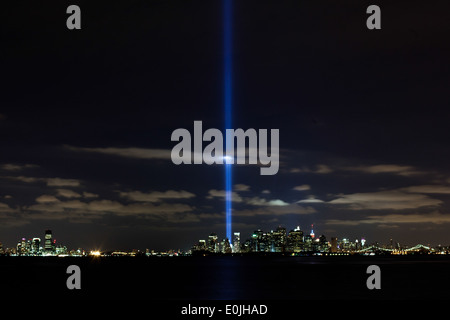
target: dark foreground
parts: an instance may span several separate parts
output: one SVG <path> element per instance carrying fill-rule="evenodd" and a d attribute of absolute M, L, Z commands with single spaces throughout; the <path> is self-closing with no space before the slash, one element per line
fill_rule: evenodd
<path fill-rule="evenodd" d="M 256 302 L 260 301 L 329 300 L 446 300 L 450 298 L 450 257 L 441 256 L 359 257 L 248 257 L 223 256 L 221 257 L 168 257 L 164 258 L 130 257 L 65 258 L 49 257 L 0 257 L 1 293 L 2 300 L 23 297 L 31 299 L 71 300 L 86 299 L 98 300 L 105 299 L 160 301 L 184 301 L 243 300 Z M 368 265 L 378 265 L 381 270 L 381 290 L 369 290 L 366 285 Z M 79 265 L 81 272 L 81 290 L 69 290 L 66 285 L 66 281 L 69 276 L 66 271 L 69 265 Z"/>

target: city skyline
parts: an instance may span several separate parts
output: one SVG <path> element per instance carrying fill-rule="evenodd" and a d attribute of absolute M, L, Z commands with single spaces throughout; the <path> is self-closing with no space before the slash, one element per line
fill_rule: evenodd
<path fill-rule="evenodd" d="M 450 139 L 448 86 L 450 82 L 448 3 L 439 1 L 429 7 L 413 0 L 407 5 L 381 2 L 382 30 L 368 30 L 366 25 L 368 1 L 339 3 L 235 1 L 232 10 L 233 105 L 232 124 L 234 129 L 279 129 L 279 160 L 277 173 L 269 176 L 260 175 L 260 165 L 232 164 L 231 194 L 227 193 L 224 166 L 212 164 L 175 165 L 171 160 L 172 132 L 178 128 L 187 128 L 192 134 L 194 121 L 202 121 L 203 129 L 224 128 L 224 58 L 223 7 L 221 1 L 130 2 L 117 4 L 81 1 L 82 26 L 79 31 L 66 28 L 68 0 L 55 4 L 8 4 L 1 22 L 3 84 L 0 101 L 0 241 L 13 246 L 22 236 L 38 234 L 47 229 L 55 230 L 55 238 L 70 247 L 130 249 L 138 244 L 158 250 L 189 244 L 214 230 L 222 237 L 226 230 L 226 199 L 228 194 L 232 210 L 232 231 L 249 234 L 258 228 L 269 230 L 273 225 L 296 226 L 316 225 L 320 234 L 372 239 L 382 242 L 392 238 L 403 244 L 450 245 Z"/>
<path fill-rule="evenodd" d="M 331 250 L 335 245 L 341 251 L 343 243 L 346 249 L 366 249 L 372 246 L 402 250 L 418 247 L 435 248 L 450 248 L 450 244 L 431 245 L 430 243 L 417 243 L 413 245 L 400 243 L 395 239 L 391 238 L 386 241 L 381 241 L 377 239 L 368 239 L 364 236 L 353 238 L 333 236 L 315 233 L 312 225 L 309 233 L 298 225 L 294 228 L 288 228 L 280 225 L 269 230 L 256 229 L 251 233 L 242 237 L 240 231 L 234 231 L 231 241 L 226 237 L 221 237 L 213 231 L 205 238 L 189 244 L 184 244 L 177 247 L 156 250 L 158 252 L 191 254 L 197 251 L 206 251 L 212 253 L 249 253 L 254 252 L 277 253 L 311 252 L 315 251 L 322 252 L 337 252 Z M 156 248 L 143 247 L 138 244 L 128 248 L 84 247 L 80 246 L 68 247 L 65 243 L 54 238 L 52 230 L 46 229 L 42 238 L 37 234 L 19 237 L 14 245 L 6 244 L 0 240 L 0 254 L 33 255 L 62 255 L 73 254 L 79 256 L 112 252 L 121 253 L 133 253 L 154 252 Z M 265 243 L 262 248 L 255 247 L 255 242 Z M 279 241 L 283 242 L 276 249 L 273 244 Z M 281 239 L 273 240 L 277 237 Z M 299 242 L 294 244 L 294 240 Z"/>

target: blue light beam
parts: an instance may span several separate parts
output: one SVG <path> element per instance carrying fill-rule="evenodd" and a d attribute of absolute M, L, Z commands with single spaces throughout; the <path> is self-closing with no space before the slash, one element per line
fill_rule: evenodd
<path fill-rule="evenodd" d="M 225 129 L 232 129 L 232 0 L 223 0 L 223 13 L 224 39 L 224 100 L 225 122 Z M 226 213 L 226 236 L 231 243 L 232 239 L 232 168 L 232 164 L 225 162 L 225 183 L 226 197 L 225 201 L 226 205 L 225 209 Z"/>

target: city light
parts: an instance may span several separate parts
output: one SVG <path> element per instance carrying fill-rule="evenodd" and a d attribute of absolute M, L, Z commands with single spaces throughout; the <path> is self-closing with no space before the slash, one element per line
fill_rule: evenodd
<path fill-rule="evenodd" d="M 233 232 L 233 237 L 220 239 L 216 233 L 212 233 L 205 239 L 201 239 L 188 250 L 169 250 L 155 251 L 148 248 L 142 251 L 138 249 L 126 250 L 99 250 L 98 248 L 87 251 L 80 248 L 69 250 L 65 245 L 56 245 L 56 241 L 51 238 L 51 230 L 46 230 L 45 234 L 52 246 L 46 247 L 41 245 L 40 237 L 28 238 L 22 237 L 14 248 L 4 248 L 0 241 L 0 256 L 30 256 L 53 257 L 178 257 L 195 255 L 206 256 L 213 254 L 241 255 L 246 254 L 277 254 L 287 256 L 339 256 L 362 255 L 366 256 L 385 255 L 446 255 L 450 254 L 450 246 L 439 246 L 434 247 L 427 245 L 419 244 L 412 246 L 402 245 L 390 239 L 387 245 L 376 242 L 369 243 L 365 238 L 356 239 L 332 237 L 328 240 L 323 234 L 318 236 L 311 232 L 305 232 L 298 226 L 289 231 L 284 226 L 279 226 L 275 229 L 268 231 L 258 229 L 251 233 L 241 240 L 241 232 Z"/>

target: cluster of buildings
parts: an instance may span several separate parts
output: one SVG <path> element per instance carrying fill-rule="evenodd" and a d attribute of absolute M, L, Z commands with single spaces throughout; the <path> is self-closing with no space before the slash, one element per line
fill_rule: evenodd
<path fill-rule="evenodd" d="M 394 243 L 391 238 L 388 244 L 381 245 L 377 243 L 367 244 L 364 238 L 352 241 L 347 238 L 339 239 L 333 236 L 329 240 L 323 235 L 317 237 L 314 233 L 312 226 L 309 233 L 305 232 L 298 227 L 287 232 L 285 227 L 279 226 L 275 230 L 265 231 L 257 228 L 245 241 L 241 241 L 240 232 L 234 232 L 233 239 L 220 239 L 216 233 L 211 233 L 207 239 L 199 240 L 189 251 L 171 250 L 161 252 L 148 249 L 142 251 L 135 249 L 128 251 L 110 251 L 106 252 L 94 251 L 87 252 L 81 248 L 69 250 L 65 246 L 57 245 L 51 230 L 45 230 L 44 238 L 35 237 L 31 238 L 22 238 L 17 244 L 15 248 L 4 248 L 0 242 L 0 255 L 19 256 L 149 256 L 174 256 L 220 254 L 274 253 L 279 253 L 291 255 L 318 254 L 352 254 L 356 253 L 367 254 L 409 254 L 413 253 L 450 254 L 450 246 L 444 247 L 440 246 L 433 248 L 419 244 L 413 247 L 400 246 L 398 242 Z"/>
<path fill-rule="evenodd" d="M 310 234 L 306 233 L 298 227 L 288 232 L 285 227 L 280 226 L 274 230 L 267 232 L 260 229 L 254 231 L 249 238 L 241 243 L 240 232 L 235 232 L 231 242 L 227 239 L 219 240 L 217 234 L 213 233 L 209 235 L 208 239 L 200 241 L 192 247 L 192 253 L 248 253 L 275 252 L 279 253 L 286 252 L 298 253 L 303 252 L 311 252 L 328 251 L 331 246 L 324 235 L 316 237 L 312 228 Z M 339 245 L 336 238 L 332 238 L 332 241 L 335 240 L 336 252 Z"/>
<path fill-rule="evenodd" d="M 191 254 L 206 254 L 215 253 L 219 254 L 234 253 L 288 253 L 293 255 L 307 253 L 319 253 L 342 254 L 373 252 L 395 253 L 400 252 L 404 252 L 405 248 L 400 248 L 399 244 L 392 241 L 387 245 L 380 245 L 377 243 L 368 245 L 364 238 L 352 240 L 345 238 L 339 239 L 336 237 L 331 237 L 329 241 L 324 235 L 316 236 L 312 227 L 310 233 L 304 232 L 299 226 L 288 232 L 285 227 L 279 226 L 277 229 L 266 232 L 260 229 L 254 231 L 249 238 L 241 242 L 240 232 L 235 232 L 232 241 L 225 239 L 219 240 L 217 234 L 211 233 L 207 239 L 198 241 L 191 249 Z M 419 249 L 427 248 L 422 245 Z"/>
<path fill-rule="evenodd" d="M 38 237 L 28 238 L 22 238 L 17 244 L 15 248 L 4 248 L 0 242 L 0 254 L 3 254 L 17 256 L 65 256 L 63 255 L 81 256 L 86 254 L 84 250 L 80 249 L 74 250 L 69 250 L 64 246 L 56 244 L 56 240 L 53 238 L 51 230 L 45 230 L 43 241 Z"/>

